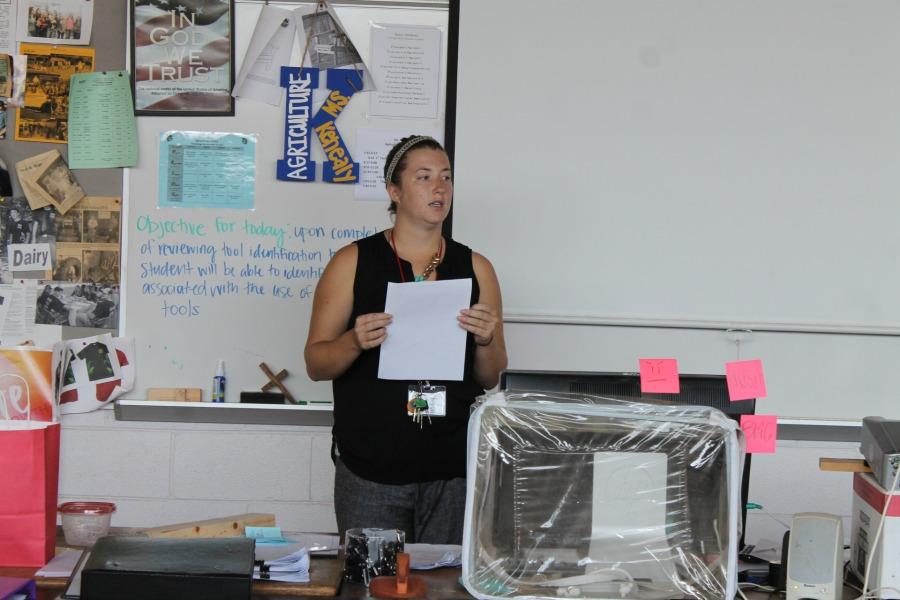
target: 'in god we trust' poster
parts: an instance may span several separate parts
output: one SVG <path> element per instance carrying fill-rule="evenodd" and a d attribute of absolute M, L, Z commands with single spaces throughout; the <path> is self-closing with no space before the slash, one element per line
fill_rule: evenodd
<path fill-rule="evenodd" d="M 232 41 L 234 37 L 233 0 L 133 0 L 132 34 L 135 113 L 139 115 L 234 115 L 234 107 L 231 91 L 234 78 L 234 61 Z"/>

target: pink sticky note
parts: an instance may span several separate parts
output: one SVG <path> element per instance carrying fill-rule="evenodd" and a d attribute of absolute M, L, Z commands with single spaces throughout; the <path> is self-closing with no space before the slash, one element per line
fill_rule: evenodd
<path fill-rule="evenodd" d="M 680 384 L 676 359 L 668 358 L 639 358 L 641 393 L 680 393 Z"/>
<path fill-rule="evenodd" d="M 777 427 L 777 417 L 774 415 L 741 415 L 740 426 L 745 435 L 747 445 L 746 450 L 747 453 L 774 453 L 776 449 Z"/>
<path fill-rule="evenodd" d="M 729 396 L 732 402 L 742 400 L 761 398 L 767 395 L 763 369 L 761 360 L 747 360 L 745 361 L 735 361 L 726 363 L 726 377 Z"/>

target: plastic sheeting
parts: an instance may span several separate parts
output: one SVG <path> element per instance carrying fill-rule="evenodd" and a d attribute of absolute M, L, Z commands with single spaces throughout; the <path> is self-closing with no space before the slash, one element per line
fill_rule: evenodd
<path fill-rule="evenodd" d="M 735 596 L 737 545 L 740 535 L 740 481 L 744 445 L 737 424 L 718 410 L 704 407 L 645 404 L 596 397 L 503 392 L 487 396 L 475 407 L 469 429 L 468 482 L 463 554 L 463 583 L 470 593 L 479 598 L 531 598 L 652 599 L 675 598 L 718 599 Z"/>

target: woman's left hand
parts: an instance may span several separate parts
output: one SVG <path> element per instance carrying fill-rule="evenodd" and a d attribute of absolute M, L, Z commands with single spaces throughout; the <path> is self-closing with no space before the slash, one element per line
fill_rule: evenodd
<path fill-rule="evenodd" d="M 475 343 L 480 346 L 489 346 L 493 341 L 496 328 L 499 322 L 498 311 L 489 305 L 483 304 L 475 304 L 471 308 L 462 310 L 458 316 L 458 320 L 462 328 L 474 335 Z"/>

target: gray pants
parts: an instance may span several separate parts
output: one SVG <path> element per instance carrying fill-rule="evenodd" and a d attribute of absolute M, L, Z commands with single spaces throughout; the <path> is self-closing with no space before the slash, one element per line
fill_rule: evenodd
<path fill-rule="evenodd" d="M 335 466 L 334 502 L 339 532 L 343 534 L 347 529 L 369 527 L 401 529 L 406 533 L 406 543 L 461 544 L 464 518 L 466 485 L 464 477 L 450 480 L 398 485 L 377 483 L 356 476 L 336 457 Z"/>

